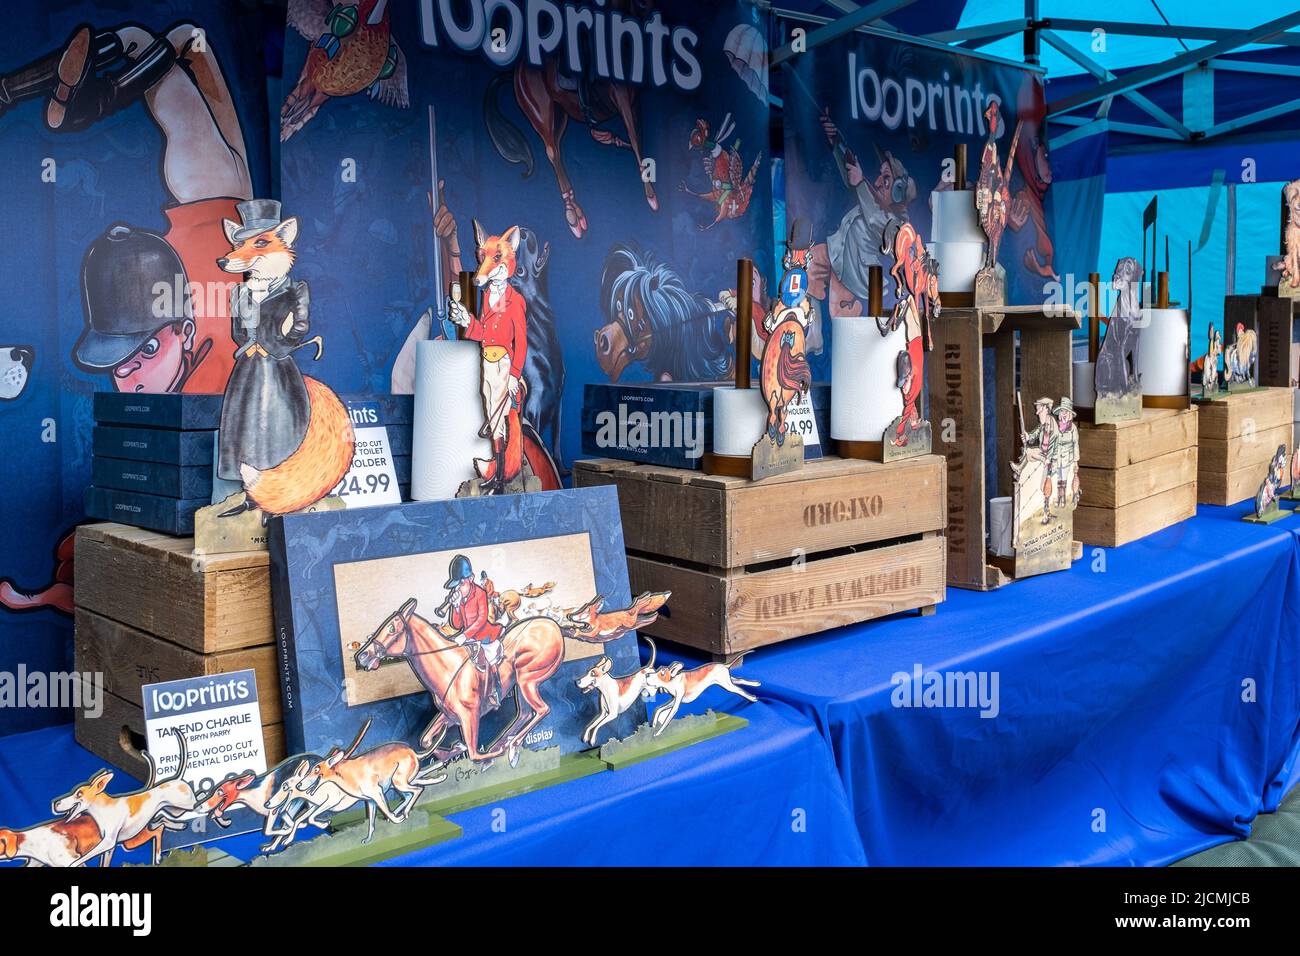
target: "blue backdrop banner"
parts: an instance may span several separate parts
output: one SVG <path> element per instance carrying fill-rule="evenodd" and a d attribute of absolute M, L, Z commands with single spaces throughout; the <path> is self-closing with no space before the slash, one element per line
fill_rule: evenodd
<path fill-rule="evenodd" d="M 100 1 L 10 5 L 0 48 L 0 72 L 6 92 L 0 111 L 0 232 L 9 250 L 0 273 L 0 290 L 11 305 L 0 316 L 0 425 L 7 448 L 0 464 L 6 544 L 0 563 L 0 671 L 51 672 L 70 666 L 73 561 L 71 528 L 83 517 L 83 495 L 90 478 L 92 391 L 221 391 L 232 359 L 225 276 L 215 263 L 227 248 L 220 218 L 234 215 L 235 202 L 270 190 L 263 27 L 259 13 L 236 0 L 172 0 L 132 5 Z M 68 719 L 69 711 L 45 706 L 0 709 L 0 734 Z M 86 80 L 62 104 L 52 102 L 59 62 L 85 69 Z"/>
<path fill-rule="evenodd" d="M 519 1 L 356 5 L 346 18 L 314 0 L 290 0 L 280 121 L 284 212 L 302 217 L 297 274 L 311 283 L 314 323 L 327 333 L 323 377 L 339 389 L 409 388 L 409 362 L 398 361 L 410 338 L 449 331 L 439 320 L 449 282 L 458 270 L 477 268 L 475 221 L 486 239 L 521 228 L 514 283 L 527 303 L 526 413 L 556 457 L 565 464 L 579 454 L 582 384 L 618 380 L 715 380 L 731 377 L 736 258 L 770 259 L 771 231 L 765 17 L 746 1 L 703 5 L 682 0 L 623 0 L 583 5 Z"/>
<path fill-rule="evenodd" d="M 999 259 L 1007 272 L 1008 302 L 1042 302 L 1046 285 L 1058 279 L 1050 221 L 1051 170 L 1043 118 L 1045 109 L 1041 74 L 1011 64 L 963 54 L 947 48 L 860 30 L 795 55 L 772 74 L 783 101 L 785 212 L 788 229 L 798 223 L 801 240 L 809 229 L 815 243 L 810 270 L 814 296 L 824 301 L 823 312 L 832 316 L 866 314 L 867 267 L 880 263 L 887 272 L 893 258 L 880 250 L 885 225 L 890 219 L 911 222 L 926 240 L 932 240 L 931 193 L 952 188 L 954 149 L 961 142 L 968 146 L 967 186 L 974 187 L 988 130 L 985 113 L 991 101 L 999 104 L 998 145 L 1004 169 L 1017 121 L 1022 123 L 1011 168 L 1009 217 Z M 781 43 L 793 41 L 795 30 L 811 30 L 811 23 L 779 17 L 775 26 Z M 886 307 L 893 301 L 886 282 Z"/>

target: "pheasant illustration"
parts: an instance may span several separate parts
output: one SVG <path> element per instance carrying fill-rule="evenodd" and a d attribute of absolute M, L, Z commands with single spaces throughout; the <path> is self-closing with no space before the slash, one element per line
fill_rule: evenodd
<path fill-rule="evenodd" d="M 368 89 L 371 97 L 386 105 L 401 108 L 410 107 L 405 56 L 392 38 L 387 0 L 361 0 L 355 3 L 332 3 L 328 0 L 289 0 L 287 22 L 312 44 L 296 84 L 282 104 L 280 140 L 285 142 L 308 123 L 329 98 L 351 96 Z"/>
<path fill-rule="evenodd" d="M 734 129 L 734 121 L 728 112 L 719 128 L 716 137 L 710 135 L 710 129 L 706 119 L 697 119 L 689 140 L 690 151 L 698 150 L 703 154 L 702 163 L 709 180 L 709 192 L 696 192 L 688 188 L 684 181 L 679 186 L 679 190 L 711 203 L 717 208 L 714 221 L 699 226 L 701 232 L 725 220 L 739 219 L 747 211 L 762 153 L 756 155 L 748 171 L 744 167 L 737 139 L 730 148 L 721 145 Z"/>
<path fill-rule="evenodd" d="M 993 269 L 997 266 L 1000 241 L 1007 224 L 1010 205 L 1010 188 L 1011 172 L 1021 131 L 1021 122 L 1018 123 L 1010 145 L 1005 170 L 1000 164 L 997 140 L 999 121 L 999 108 L 997 100 L 990 100 L 984 114 L 988 127 L 987 139 L 983 149 L 975 199 L 981 228 L 988 238 L 984 268 Z"/>

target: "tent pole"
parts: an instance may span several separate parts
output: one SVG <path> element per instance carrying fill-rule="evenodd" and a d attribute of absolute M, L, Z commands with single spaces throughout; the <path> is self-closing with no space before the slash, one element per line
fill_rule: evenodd
<path fill-rule="evenodd" d="M 1039 5 L 1038 0 L 1025 0 L 1025 10 L 1026 24 L 1023 49 L 1025 63 L 1031 66 L 1038 66 L 1041 60 L 1040 53 L 1040 42 L 1038 30 L 1039 19 Z"/>
<path fill-rule="evenodd" d="M 1227 229 L 1225 263 L 1225 295 L 1233 295 L 1235 282 L 1235 265 L 1237 238 L 1237 216 L 1235 183 L 1227 183 Z"/>

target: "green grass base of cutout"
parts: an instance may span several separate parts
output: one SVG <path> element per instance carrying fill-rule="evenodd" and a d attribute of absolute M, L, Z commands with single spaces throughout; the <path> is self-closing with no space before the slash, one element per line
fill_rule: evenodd
<path fill-rule="evenodd" d="M 530 775 L 513 777 L 463 793 L 453 794 L 440 798 L 435 797 L 436 788 L 429 790 L 430 798 L 419 802 L 418 807 L 434 813 L 448 815 L 486 805 L 503 799 L 592 775 L 605 769 L 597 762 L 595 766 L 585 753 L 562 756 L 557 766 Z"/>
<path fill-rule="evenodd" d="M 371 865 L 412 851 L 458 838 L 463 832 L 459 825 L 421 808 L 414 808 L 410 820 L 400 824 L 389 823 L 381 817 L 376 822 L 375 836 L 370 843 L 363 843 L 367 830 L 364 812 L 345 826 L 343 820 L 334 821 L 339 825 L 328 832 L 292 845 L 274 854 L 254 858 L 248 865 L 263 866 L 353 867 Z"/>
<path fill-rule="evenodd" d="M 502 781 L 440 798 L 418 801 L 407 823 L 396 825 L 378 817 L 374 839 L 368 845 L 361 842 L 366 833 L 365 809 L 355 808 L 332 818 L 330 831 L 292 845 L 275 854 L 259 856 L 245 864 L 220 850 L 201 847 L 171 852 L 164 857 L 164 866 L 366 866 L 462 836 L 462 827 L 444 817 L 510 797 L 607 771 L 616 771 L 749 726 L 747 719 L 711 710 L 703 714 L 678 718 L 658 737 L 653 736 L 648 723 L 641 724 L 631 736 L 585 752 L 567 755 L 534 773 L 502 763 Z M 436 784 L 427 793 L 436 793 Z"/>
<path fill-rule="evenodd" d="M 712 711 L 702 714 L 677 719 L 658 737 L 652 736 L 649 724 L 643 724 L 630 736 L 620 741 L 613 741 L 590 753 L 599 762 L 616 771 L 748 726 L 748 721 L 744 718 Z"/>
<path fill-rule="evenodd" d="M 1289 517 L 1294 513 L 1290 510 L 1279 509 L 1267 512 L 1261 517 L 1252 514 L 1244 515 L 1242 520 L 1250 523 L 1267 524 L 1271 524 Z"/>

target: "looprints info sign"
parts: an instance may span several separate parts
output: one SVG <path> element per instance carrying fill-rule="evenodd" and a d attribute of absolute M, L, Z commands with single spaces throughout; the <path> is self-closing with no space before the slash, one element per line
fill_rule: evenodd
<path fill-rule="evenodd" d="M 256 674 L 252 669 L 146 685 L 142 689 L 147 749 L 155 764 L 157 781 L 180 775 L 201 800 L 222 785 L 249 783 L 267 771 Z M 180 847 L 262 828 L 262 819 L 243 807 L 216 816 L 195 812 L 183 830 L 169 830 L 164 836 L 164 848 Z"/>

